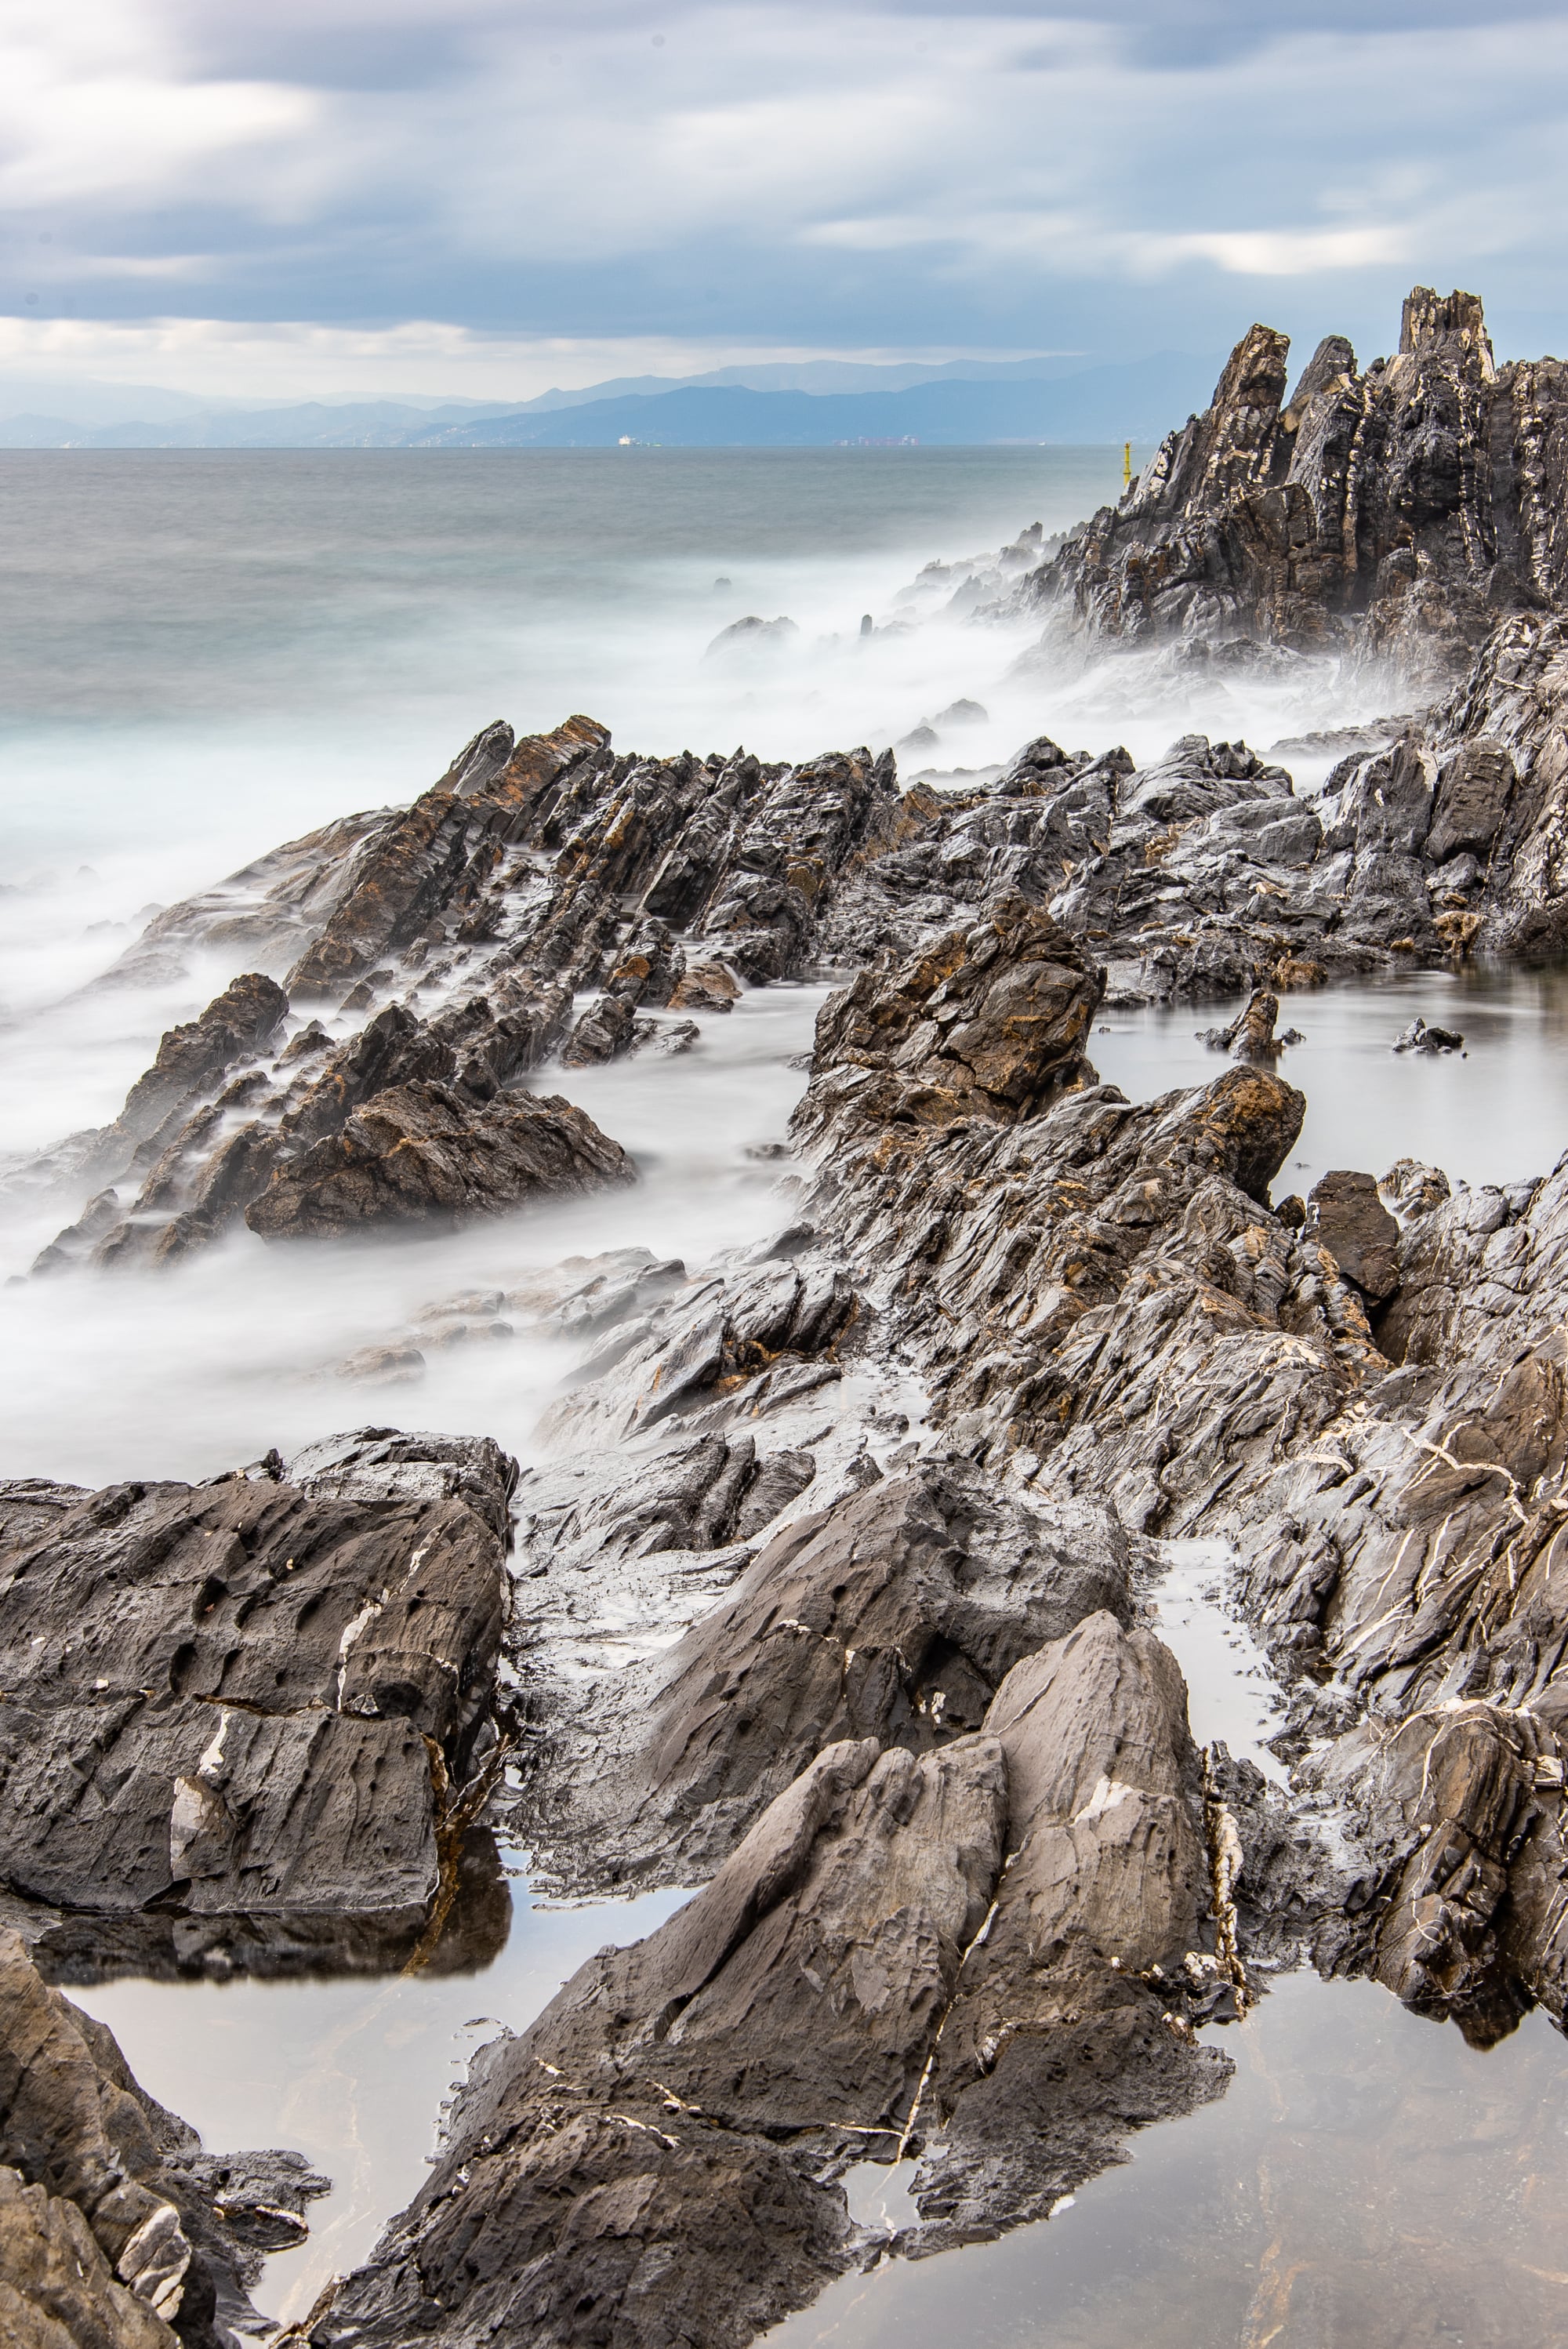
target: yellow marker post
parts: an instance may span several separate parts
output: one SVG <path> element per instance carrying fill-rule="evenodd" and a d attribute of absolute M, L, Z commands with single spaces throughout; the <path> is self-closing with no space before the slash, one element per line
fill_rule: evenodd
<path fill-rule="evenodd" d="M 1130 486 L 1131 479 L 1130 450 L 1130 442 L 1124 443 L 1124 492 Z"/>

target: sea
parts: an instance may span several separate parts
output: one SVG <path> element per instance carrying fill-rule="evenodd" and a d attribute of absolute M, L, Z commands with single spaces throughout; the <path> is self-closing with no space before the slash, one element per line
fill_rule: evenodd
<path fill-rule="evenodd" d="M 568 1090 L 639 1162 L 636 1188 L 428 1241 L 286 1259 L 242 1232 L 157 1278 L 25 1278 L 61 1206 L 15 1177 L 38 1149 L 112 1117 L 168 1025 L 192 1016 L 232 972 L 200 969 L 125 988 L 104 978 L 154 911 L 335 815 L 411 800 L 492 719 L 531 731 L 586 712 L 628 750 L 751 750 L 769 760 L 921 739 L 899 761 L 962 782 L 1045 732 L 1074 750 L 1123 742 L 1141 762 L 1190 730 L 1271 747 L 1379 710 L 1367 680 L 1244 689 L 1221 676 L 1150 682 L 1131 663 L 1041 662 L 1037 617 L 971 609 L 962 566 L 1037 523 L 1047 539 L 1120 492 L 1119 449 L 0 453 L 0 1475 L 78 1481 L 210 1475 L 366 1417 L 333 1365 L 438 1297 L 598 1249 L 640 1244 L 694 1264 L 780 1221 L 775 1163 L 825 989 L 816 982 L 754 990 L 682 1061 L 573 1072 Z M 1037 2227 L 931 2260 L 888 2259 L 779 2328 L 789 2344 L 996 2349 L 1394 2349 L 1541 2340 L 1542 2292 L 1568 2287 L 1559 2182 L 1568 2160 L 1568 2060 L 1539 2014 L 1484 2055 L 1367 1983 L 1323 1982 L 1308 1970 L 1282 1979 L 1243 2024 L 1214 2032 L 1238 2066 L 1221 2103 L 1136 2137 L 1127 2160 Z M 478 1976 L 162 1983 L 123 1978 L 73 1993 L 113 2027 L 143 2085 L 201 2128 L 209 2146 L 294 2145 L 335 2179 L 305 2247 L 270 2260 L 257 2302 L 279 2323 L 299 2317 L 419 2185 L 451 2081 L 494 2028 L 522 2028 L 584 1956 L 649 1930 L 681 1896 L 558 1908 L 536 1894 L 516 1853 L 507 1946 Z M 1310 1104 L 1289 1183 L 1414 1154 L 1475 1183 L 1542 1173 L 1568 1143 L 1568 975 L 1550 969 L 1413 975 L 1293 1001 L 1305 1039 L 1286 1067 Z M 1280 1703 L 1264 1662 L 1222 1609 L 1223 1560 L 1172 1559 L 1163 1620 L 1191 1684 L 1195 1732 L 1258 1751 Z M 409 1424 L 491 1434 L 526 1461 L 562 1365 L 523 1340 L 436 1359 L 416 1396 L 377 1399 Z M 1104 1013 L 1090 1049 L 1101 1074 L 1141 1099 L 1214 1073 L 1198 1031 L 1233 1006 Z M 1390 1041 L 1416 1012 L 1465 1030 L 1462 1060 L 1396 1061 Z M 903 2224 L 898 2178 L 855 2180 L 869 2214 Z M 1277 753 L 1310 793 L 1332 761 L 1312 750 Z M 747 650 L 724 633 L 746 617 L 789 623 Z"/>

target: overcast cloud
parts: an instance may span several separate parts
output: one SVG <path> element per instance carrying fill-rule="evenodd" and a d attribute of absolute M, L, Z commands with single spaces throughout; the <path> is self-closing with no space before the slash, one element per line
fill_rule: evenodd
<path fill-rule="evenodd" d="M 1568 22 L 1526 5 L 1500 23 L 1473 5 L 1181 5 L 1130 0 L 1075 17 L 1036 6 L 642 5 L 642 0 L 76 0 L 70 8 L 29 4 L 0 16 L 0 366 L 157 380 L 228 393 L 442 391 L 494 397 L 651 368 L 679 373 L 744 357 L 1081 350 L 1099 358 L 1223 347 L 1255 316 L 1306 338 L 1342 326 L 1367 357 L 1391 344 L 1401 295 L 1414 280 L 1479 289 L 1505 349 L 1568 347 L 1568 267 L 1559 230 L 1568 192 Z"/>

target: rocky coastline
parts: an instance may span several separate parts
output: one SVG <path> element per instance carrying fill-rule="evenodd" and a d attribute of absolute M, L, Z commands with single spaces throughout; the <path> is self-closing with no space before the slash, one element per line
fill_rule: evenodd
<path fill-rule="evenodd" d="M 427 2186 L 289 2337 L 315 2348 L 739 2348 L 841 2274 L 1044 2219 L 1146 2127 L 1224 2095 L 1230 2061 L 1197 2027 L 1244 2013 L 1282 1962 L 1371 1977 L 1480 2048 L 1568 2002 L 1568 1606 L 1564 1580 L 1568 1166 L 1496 1190 L 1408 1160 L 1283 1188 L 1305 1112 L 1278 1023 L 1315 987 L 1568 946 L 1559 363 L 1496 368 L 1474 297 L 1415 292 L 1397 358 L 1367 371 L 1332 337 L 1287 398 L 1284 337 L 1254 327 L 1215 394 L 1121 501 L 1006 585 L 1057 643 L 1382 664 L 1421 712 L 1344 757 L 1315 796 L 1248 745 L 1183 735 L 1152 764 L 1037 740 L 973 788 L 901 787 L 892 754 L 637 758 L 582 716 L 537 735 L 489 725 L 412 805 L 344 819 L 157 916 L 101 986 L 223 965 L 232 974 L 197 1019 L 170 1030 L 110 1125 L 68 1136 L 9 1177 L 69 1216 L 29 1277 L 166 1282 L 204 1248 L 337 1247 L 382 1230 L 464 1226 L 639 1179 L 635 1158 L 571 1100 L 575 1070 L 685 1052 L 752 987 L 828 977 L 769 1239 L 696 1267 L 630 1247 L 543 1278 L 521 1308 L 579 1351 L 524 1469 L 488 1436 L 361 1426 L 203 1483 L 0 1485 L 0 2306 L 18 2342 L 226 2349 L 261 2325 L 244 2297 L 263 2251 L 300 2239 L 323 2181 L 293 2153 L 215 2157 L 137 2087 L 110 2036 L 63 1992 L 128 1971 L 174 1981 L 480 1964 L 506 1930 L 499 1834 L 563 1898 L 676 1886 L 692 1897 L 646 1939 L 589 1961 L 531 2024 L 482 2048 L 449 2112 Z M 1287 1692 L 1288 1791 L 1191 1732 L 1181 1670 L 1153 1624 L 1164 1543 L 1207 1540 Z M 1092 1064 L 1104 1007 L 1246 995 L 1207 1083 L 1133 1102 Z M 864 2161 L 907 2165 L 915 2222 L 891 2237 L 851 2218 L 842 2180 Z M 350 1374 L 396 1374 L 394 1333 Z"/>

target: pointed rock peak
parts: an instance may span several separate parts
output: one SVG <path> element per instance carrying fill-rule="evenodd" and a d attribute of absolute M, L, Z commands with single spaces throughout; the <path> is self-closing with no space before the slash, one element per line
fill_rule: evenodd
<path fill-rule="evenodd" d="M 1443 298 L 1433 288 L 1416 286 L 1403 305 L 1399 354 L 1420 356 L 1434 353 L 1454 339 L 1480 356 L 1484 378 L 1490 380 L 1495 371 L 1492 347 L 1486 329 L 1481 298 L 1458 288 Z"/>
<path fill-rule="evenodd" d="M 1239 409 L 1278 410 L 1284 392 L 1289 336 L 1255 323 L 1233 349 L 1215 391 L 1212 406 L 1214 412 Z"/>
<path fill-rule="evenodd" d="M 519 736 L 500 779 L 511 784 L 534 784 L 557 776 L 586 756 L 607 750 L 612 738 L 609 729 L 592 718 L 579 714 L 569 717 L 552 731 Z"/>
<path fill-rule="evenodd" d="M 455 760 L 436 787 L 469 797 L 484 787 L 506 763 L 512 752 L 515 740 L 512 728 L 504 720 L 497 719 L 478 733 Z"/>
<path fill-rule="evenodd" d="M 1287 401 L 1284 420 L 1287 429 L 1295 429 L 1310 400 L 1320 393 L 1354 378 L 1357 371 L 1356 353 L 1348 338 L 1332 334 L 1321 340 Z"/>

